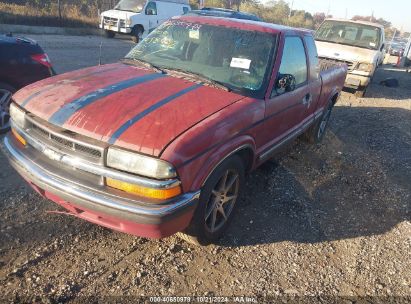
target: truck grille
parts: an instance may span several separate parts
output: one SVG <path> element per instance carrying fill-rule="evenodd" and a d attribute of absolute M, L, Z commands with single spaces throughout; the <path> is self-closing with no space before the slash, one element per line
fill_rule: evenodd
<path fill-rule="evenodd" d="M 63 151 L 68 154 L 78 156 L 82 158 L 85 158 L 94 163 L 102 164 L 104 160 L 104 147 L 93 147 L 91 144 L 83 143 L 76 139 L 70 137 L 70 132 L 64 130 L 61 132 L 68 133 L 63 135 L 53 131 L 50 131 L 45 127 L 38 123 L 33 121 L 29 121 L 29 127 L 30 135 L 37 140 L 49 146 L 52 146 L 58 149 Z"/>
<path fill-rule="evenodd" d="M 105 17 L 104 18 L 104 24 L 106 25 L 113 26 L 117 27 L 118 20 L 117 18 Z"/>
<path fill-rule="evenodd" d="M 356 69 L 357 63 L 349 61 L 339 60 L 332 58 L 320 57 L 321 60 L 326 60 L 324 61 L 332 62 L 336 64 L 346 64 L 348 68 L 348 71 L 352 71 Z"/>

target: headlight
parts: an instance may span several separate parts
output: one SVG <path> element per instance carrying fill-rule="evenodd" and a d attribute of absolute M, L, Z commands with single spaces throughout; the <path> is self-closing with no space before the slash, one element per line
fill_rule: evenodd
<path fill-rule="evenodd" d="M 125 22 L 126 26 L 130 26 L 132 24 L 131 19 L 126 19 Z"/>
<path fill-rule="evenodd" d="M 367 72 L 371 72 L 373 68 L 373 65 L 368 63 L 360 63 L 359 68 L 358 66 L 358 70 Z"/>
<path fill-rule="evenodd" d="M 19 108 L 18 107 L 16 104 L 12 103 L 11 102 L 9 112 L 10 110 L 10 117 L 11 117 L 13 122 L 19 127 L 21 128 L 25 128 L 25 112 Z"/>
<path fill-rule="evenodd" d="M 107 160 L 107 166 L 124 171 L 137 174 L 143 176 L 159 179 L 165 179 L 172 178 L 176 177 L 176 172 L 173 166 L 166 162 L 165 161 L 150 157 L 127 151 L 111 147 L 108 151 Z"/>

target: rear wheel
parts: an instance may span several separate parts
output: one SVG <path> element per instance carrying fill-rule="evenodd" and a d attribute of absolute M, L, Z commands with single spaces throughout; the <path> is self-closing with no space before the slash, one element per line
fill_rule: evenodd
<path fill-rule="evenodd" d="M 193 244 L 200 245 L 207 245 L 217 241 L 223 234 L 228 227 L 233 217 L 237 202 L 244 184 L 245 172 L 243 161 L 239 156 L 232 156 L 215 169 L 205 184 L 202 190 L 199 203 L 191 223 L 184 233 L 178 233 L 181 238 Z"/>
<path fill-rule="evenodd" d="M 304 135 L 304 136 L 308 142 L 313 143 L 320 143 L 322 140 L 325 134 L 328 124 L 332 111 L 334 105 L 334 101 L 330 101 L 324 111 L 320 119 L 312 126 L 308 129 Z"/>
<path fill-rule="evenodd" d="M 5 133 L 10 130 L 10 117 L 9 110 L 11 99 L 12 94 L 15 92 L 15 89 L 9 85 L 2 83 L 0 83 L 0 133 Z"/>
<path fill-rule="evenodd" d="M 107 30 L 105 30 L 104 34 L 106 38 L 114 38 L 115 36 L 115 32 Z"/>

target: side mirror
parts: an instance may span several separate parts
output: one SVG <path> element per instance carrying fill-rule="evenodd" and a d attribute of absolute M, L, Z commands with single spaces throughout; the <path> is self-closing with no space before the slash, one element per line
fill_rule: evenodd
<path fill-rule="evenodd" d="M 290 74 L 280 74 L 278 78 L 275 86 L 277 94 L 281 94 L 295 90 L 296 84 L 296 80 L 294 76 Z"/>

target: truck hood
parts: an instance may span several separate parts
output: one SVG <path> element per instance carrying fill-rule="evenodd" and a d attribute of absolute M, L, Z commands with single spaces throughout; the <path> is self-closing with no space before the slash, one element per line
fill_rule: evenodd
<path fill-rule="evenodd" d="M 316 41 L 316 44 L 319 57 L 323 57 L 346 61 L 366 63 L 375 63 L 377 59 L 379 53 L 377 50 L 373 50 L 357 47 L 339 44 L 320 41 Z"/>
<path fill-rule="evenodd" d="M 128 12 L 130 11 L 113 10 L 109 10 L 104 12 L 100 15 L 107 17 L 120 19 L 127 20 L 125 19 L 130 19 L 130 17 L 140 13 Z"/>
<path fill-rule="evenodd" d="M 244 97 L 240 95 L 196 83 L 183 79 L 160 74 L 150 70 L 121 63 L 90 68 L 61 75 L 38 82 L 19 91 L 13 97 L 16 103 L 36 116 L 52 124 L 82 135 L 128 149 L 155 156 L 159 156 L 164 148 L 177 137 L 196 124 Z"/>

